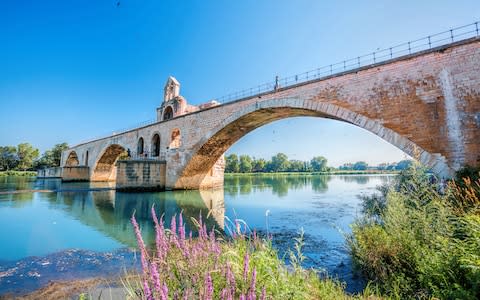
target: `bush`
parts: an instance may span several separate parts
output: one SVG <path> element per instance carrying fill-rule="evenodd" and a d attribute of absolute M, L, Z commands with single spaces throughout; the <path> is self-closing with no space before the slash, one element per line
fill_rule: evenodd
<path fill-rule="evenodd" d="M 467 193 L 464 188 L 456 186 L 456 190 L 452 190 L 452 185 L 444 195 L 437 192 L 437 187 L 432 183 L 426 171 L 417 165 L 413 165 L 399 176 L 398 180 L 389 190 L 384 199 L 385 203 L 383 209 L 374 211 L 379 214 L 377 219 L 367 216 L 356 221 L 352 228 L 352 234 L 348 240 L 353 259 L 357 266 L 368 278 L 374 282 L 385 295 L 397 298 L 427 298 L 436 297 L 444 299 L 480 299 L 480 218 L 472 208 L 473 196 L 467 200 L 459 197 Z M 371 200 L 363 205 L 380 202 Z"/>

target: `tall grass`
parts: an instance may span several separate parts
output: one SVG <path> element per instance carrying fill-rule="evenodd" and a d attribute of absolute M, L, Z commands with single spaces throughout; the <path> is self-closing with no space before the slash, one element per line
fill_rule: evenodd
<path fill-rule="evenodd" d="M 152 299 L 298 299 L 348 299 L 353 297 L 345 295 L 342 284 L 329 278 L 322 279 L 312 270 L 305 270 L 300 265 L 304 258 L 300 253 L 303 244 L 302 235 L 297 240 L 295 250 L 290 253 L 290 258 L 293 263 L 291 267 L 287 267 L 272 247 L 270 238 L 260 238 L 256 233 L 246 234 L 245 226 L 239 221 L 234 222 L 233 228 L 226 228 L 232 233 L 232 237 L 225 237 L 212 230 L 208 231 L 201 218 L 197 221 L 198 237 L 187 236 L 181 215 L 173 218 L 169 229 L 164 228 L 163 219 L 158 220 L 152 207 L 152 214 L 156 230 L 155 251 L 149 251 L 143 242 L 139 227 L 133 215 L 131 221 L 134 227 L 141 256 L 142 272 L 136 280 L 125 283 L 131 298 Z"/>
<path fill-rule="evenodd" d="M 480 200 L 476 188 L 480 186 L 480 182 L 464 178 L 462 186 L 452 181 L 442 194 L 437 185 L 432 183 L 431 178 L 421 166 L 415 164 L 399 176 L 397 181 L 380 195 L 364 199 L 365 216 L 357 220 L 352 227 L 352 234 L 348 240 L 353 259 L 360 271 L 380 289 L 384 295 L 396 298 L 426 298 L 437 297 L 443 299 L 480 299 Z"/>

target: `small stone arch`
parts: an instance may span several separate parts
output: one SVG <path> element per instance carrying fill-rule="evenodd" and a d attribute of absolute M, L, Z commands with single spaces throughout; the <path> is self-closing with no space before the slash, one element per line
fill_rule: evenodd
<path fill-rule="evenodd" d="M 181 145 L 181 136 L 180 129 L 176 128 L 172 130 L 171 136 L 171 140 L 169 145 L 169 149 L 175 149 L 180 147 Z"/>
<path fill-rule="evenodd" d="M 160 155 L 160 135 L 157 133 L 155 133 L 152 138 L 151 145 L 151 153 L 153 157 L 159 157 Z"/>
<path fill-rule="evenodd" d="M 94 181 L 115 181 L 116 177 L 116 169 L 115 164 L 118 159 L 122 156 L 126 156 L 126 152 L 127 152 L 126 148 L 118 144 L 112 144 L 105 148 L 105 149 L 99 157 L 95 165 L 92 175 L 91 180 Z"/>
<path fill-rule="evenodd" d="M 141 137 L 138 139 L 137 146 L 137 155 L 143 155 L 144 153 L 144 141 L 143 137 Z"/>
<path fill-rule="evenodd" d="M 75 151 L 71 151 L 68 156 L 66 162 L 65 166 L 69 166 L 69 167 L 73 166 L 77 166 L 79 165 L 79 161 L 77 153 Z"/>
<path fill-rule="evenodd" d="M 174 112 L 172 106 L 167 106 L 164 110 L 163 116 L 162 120 L 168 120 L 173 118 L 174 114 Z"/>

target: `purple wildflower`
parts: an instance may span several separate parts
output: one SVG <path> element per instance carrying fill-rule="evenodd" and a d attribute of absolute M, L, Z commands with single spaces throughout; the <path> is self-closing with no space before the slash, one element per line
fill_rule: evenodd
<path fill-rule="evenodd" d="M 254 267 L 252 272 L 250 288 L 250 295 L 249 295 L 251 300 L 255 300 L 256 298 L 255 290 L 256 280 L 256 268 Z"/>
<path fill-rule="evenodd" d="M 161 259 L 166 255 L 168 248 L 168 246 L 165 240 L 163 221 L 163 216 L 161 217 L 160 224 L 159 222 L 155 212 L 154 206 L 152 204 L 152 217 L 155 224 L 156 238 L 156 244 L 157 256 Z"/>
<path fill-rule="evenodd" d="M 180 213 L 179 218 L 179 230 L 180 240 L 182 243 L 185 239 L 185 228 L 183 222 L 183 218 L 182 213 Z"/>
<path fill-rule="evenodd" d="M 243 274 L 244 282 L 247 282 L 247 278 L 249 267 L 249 256 L 248 251 L 247 251 L 244 257 L 244 272 Z"/>
<path fill-rule="evenodd" d="M 261 297 L 260 300 L 265 300 L 266 298 L 266 290 L 264 286 L 262 289 Z"/>
<path fill-rule="evenodd" d="M 145 276 L 143 283 L 143 288 L 146 300 L 153 300 L 153 296 L 150 288 L 148 282 L 147 278 Z"/>
<path fill-rule="evenodd" d="M 151 264 L 151 272 L 154 285 L 154 288 L 156 292 L 161 293 L 162 291 L 162 286 L 160 280 L 160 278 L 156 264 L 153 261 Z"/>
<path fill-rule="evenodd" d="M 140 229 L 138 224 L 135 218 L 134 213 L 131 218 L 131 222 L 134 228 L 135 233 L 138 245 L 140 249 L 141 259 L 142 268 L 144 273 L 148 275 L 149 269 L 147 259 L 148 254 L 146 250 L 144 242 L 142 238 Z"/>
<path fill-rule="evenodd" d="M 227 263 L 226 277 L 227 279 L 227 286 L 230 286 L 230 295 L 234 294 L 236 289 L 236 284 L 234 275 L 231 269 L 229 264 Z"/>
<path fill-rule="evenodd" d="M 168 288 L 166 284 L 167 283 L 164 283 L 162 289 L 160 296 L 161 294 L 161 300 L 167 300 L 168 298 Z"/>
<path fill-rule="evenodd" d="M 210 274 L 211 273 L 207 273 L 205 280 L 206 293 L 204 299 L 209 300 L 211 300 L 213 296 L 213 285 L 212 280 Z"/>
<path fill-rule="evenodd" d="M 177 232 L 176 223 L 176 215 L 174 215 L 171 220 L 171 227 L 170 229 L 173 237 L 174 236 L 176 237 Z"/>

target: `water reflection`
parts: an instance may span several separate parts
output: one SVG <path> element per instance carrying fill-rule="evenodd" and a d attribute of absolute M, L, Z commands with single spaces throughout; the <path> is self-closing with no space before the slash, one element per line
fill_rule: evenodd
<path fill-rule="evenodd" d="M 394 178 L 390 176 L 341 175 L 334 176 L 301 174 L 297 175 L 264 174 L 258 175 L 226 176 L 224 190 L 184 191 L 148 193 L 127 193 L 114 191 L 108 183 L 63 183 L 59 180 L 44 179 L 35 181 L 29 178 L 0 178 L 0 191 L 19 190 L 29 190 L 21 193 L 0 193 L 0 246 L 0 272 L 15 265 L 15 261 L 22 260 L 27 267 L 31 256 L 43 257 L 57 253 L 67 262 L 66 249 L 79 249 L 78 256 L 84 255 L 83 250 L 95 250 L 101 255 L 125 247 L 135 247 L 136 243 L 130 219 L 134 212 L 145 240 L 150 245 L 154 244 L 154 231 L 150 208 L 154 207 L 158 216 L 163 215 L 168 228 L 173 216 L 182 211 L 188 232 L 196 227 L 193 221 L 201 214 L 208 227 L 224 229 L 226 216 L 230 219 L 240 217 L 252 228 L 273 234 L 273 243 L 281 255 L 290 247 L 300 228 L 304 228 L 306 235 L 304 254 L 308 257 L 306 266 L 327 269 L 330 274 L 346 281 L 350 287 L 359 280 L 352 278 L 348 252 L 344 246 L 344 237 L 339 231 L 347 232 L 351 223 L 360 209 L 358 195 L 373 192 L 376 186 Z M 57 192 L 31 192 L 31 190 L 49 190 Z M 0 292 L 4 280 L 0 278 Z M 98 267 L 99 276 L 103 269 Z M 266 210 L 269 214 L 267 223 Z"/>
<path fill-rule="evenodd" d="M 261 192 L 271 190 L 273 194 L 282 197 L 288 196 L 289 191 L 294 192 L 305 188 L 311 186 L 314 192 L 319 193 L 323 193 L 328 190 L 328 182 L 331 180 L 332 176 L 328 175 L 297 174 L 288 176 L 279 174 L 257 174 L 253 175 L 227 175 L 225 178 L 225 193 L 229 196 L 233 196 L 250 194 L 253 192 Z M 368 182 L 368 176 L 364 176 L 365 178 L 359 179 Z"/>

